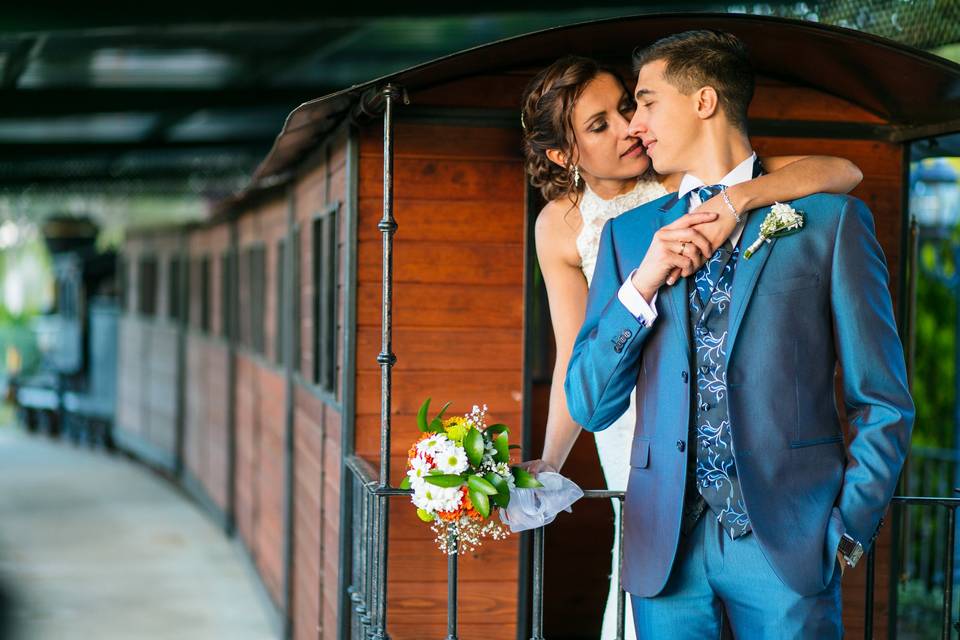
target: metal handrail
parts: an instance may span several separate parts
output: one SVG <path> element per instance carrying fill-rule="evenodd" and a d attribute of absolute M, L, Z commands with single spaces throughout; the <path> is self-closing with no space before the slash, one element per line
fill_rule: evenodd
<path fill-rule="evenodd" d="M 960 507 L 960 498 L 951 498 L 916 496 L 894 496 L 891 501 L 892 508 L 897 510 L 910 506 L 948 509 L 942 616 L 941 638 L 949 639 L 957 623 L 953 618 L 953 607 L 956 509 Z M 412 490 L 393 487 L 381 481 L 372 464 L 356 455 L 346 457 L 346 466 L 363 489 L 366 499 L 377 502 L 394 497 L 412 495 Z M 530 640 L 545 640 L 543 634 L 544 526 L 533 530 L 533 594 Z M 457 596 L 458 554 L 454 545 L 448 557 L 448 620 L 446 640 L 457 640 Z M 874 631 L 873 619 L 874 611 L 876 546 L 867 550 L 866 565 L 865 638 L 872 639 Z M 617 571 L 618 590 L 616 638 L 620 640 L 624 637 L 626 595 L 622 587 L 622 575 Z M 601 489 L 584 490 L 584 499 L 615 499 L 623 501 L 626 492 Z M 359 607 L 354 610 L 363 615 L 363 584 L 350 587 L 350 597 Z M 618 566 L 623 567 L 623 521 L 622 509 L 616 533 L 619 538 Z M 361 519 L 368 512 L 361 506 L 355 509 L 355 520 L 359 511 Z M 362 574 L 364 555 L 358 552 Z M 367 530 L 365 523 L 358 523 L 360 532 Z M 365 639 L 373 636 L 360 634 L 357 639 Z M 354 543 L 361 545 L 359 536 Z"/>

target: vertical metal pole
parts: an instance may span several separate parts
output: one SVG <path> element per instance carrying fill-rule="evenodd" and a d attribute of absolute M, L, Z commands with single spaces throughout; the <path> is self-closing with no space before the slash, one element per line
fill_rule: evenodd
<path fill-rule="evenodd" d="M 532 630 L 531 640 L 545 640 L 543 634 L 543 613 L 542 609 L 543 591 L 544 547 L 544 527 L 534 529 L 533 555 L 534 559 L 533 574 L 533 597 Z"/>
<path fill-rule="evenodd" d="M 871 546 L 867 556 L 866 577 L 865 616 L 864 636 L 866 640 L 873 640 L 874 595 L 875 567 L 875 546 Z"/>
<path fill-rule="evenodd" d="M 954 576 L 955 546 L 956 507 L 948 506 L 947 519 L 947 545 L 945 562 L 946 566 L 943 599 L 942 639 L 947 640 L 951 638 Z"/>
<path fill-rule="evenodd" d="M 622 573 L 624 549 L 623 548 L 624 538 L 623 533 L 624 527 L 623 523 L 624 507 L 624 501 L 622 497 L 614 499 L 619 501 L 619 509 L 618 528 L 616 534 L 618 538 L 618 558 L 616 578 L 618 587 L 617 594 L 617 615 L 616 640 L 624 640 L 625 624 L 625 594 L 622 584 Z"/>
<path fill-rule="evenodd" d="M 457 640 L 457 592 L 459 543 L 457 535 L 451 530 L 448 534 L 447 546 L 448 558 L 448 632 L 445 640 Z"/>
<path fill-rule="evenodd" d="M 383 121 L 383 216 L 377 227 L 383 235 L 382 264 L 382 347 L 377 359 L 381 367 L 381 433 L 379 486 L 384 489 L 390 485 L 390 422 L 391 400 L 391 373 L 397 357 L 392 353 L 392 314 L 393 236 L 397 228 L 393 215 L 393 146 L 394 139 L 393 122 L 394 103 L 402 91 L 396 85 L 388 84 L 383 91 L 385 109 Z M 386 625 L 387 562 L 389 500 L 388 496 L 378 496 L 378 529 L 376 567 L 376 580 L 377 598 L 375 640 L 387 640 Z"/>

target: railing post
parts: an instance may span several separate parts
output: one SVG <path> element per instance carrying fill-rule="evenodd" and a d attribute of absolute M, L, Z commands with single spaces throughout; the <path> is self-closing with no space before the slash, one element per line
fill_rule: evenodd
<path fill-rule="evenodd" d="M 952 636 L 952 608 L 954 576 L 955 544 L 956 506 L 947 506 L 947 546 L 945 558 L 945 576 L 943 600 L 943 616 L 942 639 L 947 640 Z"/>
<path fill-rule="evenodd" d="M 446 640 L 457 640 L 457 603 L 459 542 L 458 537 L 453 528 L 449 529 L 447 544 L 448 562 L 448 601 L 447 605 L 448 613 L 448 626 Z"/>
<path fill-rule="evenodd" d="M 378 225 L 382 235 L 382 345 L 376 361 L 381 365 L 381 427 L 379 488 L 390 487 L 390 437 L 392 368 L 397 359 L 392 350 L 392 315 L 393 237 L 397 227 L 393 214 L 393 144 L 394 140 L 393 115 L 395 101 L 402 95 L 401 88 L 389 83 L 382 92 L 385 109 L 383 119 L 383 215 Z M 389 498 L 377 496 L 377 520 L 376 555 L 374 561 L 374 577 L 376 596 L 374 640 L 388 640 L 386 629 L 387 599 L 387 565 Z"/>
<path fill-rule="evenodd" d="M 618 527 L 615 533 L 618 541 L 618 558 L 616 575 L 616 579 L 618 587 L 617 594 L 617 615 L 616 640 L 624 640 L 625 630 L 625 593 L 623 589 L 622 580 L 623 557 L 624 553 L 623 545 L 624 541 L 623 536 L 624 524 L 624 501 L 622 495 L 613 499 L 619 501 L 619 510 Z"/>
<path fill-rule="evenodd" d="M 543 609 L 542 602 L 543 598 L 544 546 L 544 527 L 537 527 L 533 533 L 533 557 L 534 561 L 533 574 L 533 596 L 532 629 L 531 640 L 545 640 L 543 634 Z"/>

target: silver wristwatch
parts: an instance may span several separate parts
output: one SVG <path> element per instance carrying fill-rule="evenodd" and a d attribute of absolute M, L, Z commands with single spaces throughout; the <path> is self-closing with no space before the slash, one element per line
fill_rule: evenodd
<path fill-rule="evenodd" d="M 860 559 L 863 553 L 863 548 L 860 542 L 857 541 L 847 534 L 843 534 L 838 549 L 849 567 L 854 567 Z"/>

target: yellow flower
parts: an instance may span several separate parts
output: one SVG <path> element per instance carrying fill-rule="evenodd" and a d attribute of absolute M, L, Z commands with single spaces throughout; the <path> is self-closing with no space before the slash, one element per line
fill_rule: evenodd
<path fill-rule="evenodd" d="M 461 443 L 472 424 L 465 418 L 457 416 L 443 420 L 443 426 L 448 437 L 457 443 Z"/>

